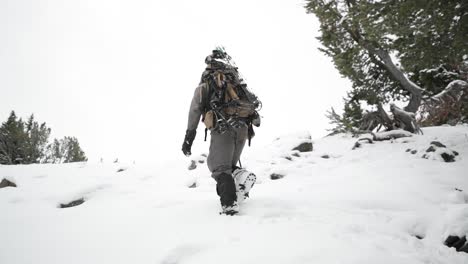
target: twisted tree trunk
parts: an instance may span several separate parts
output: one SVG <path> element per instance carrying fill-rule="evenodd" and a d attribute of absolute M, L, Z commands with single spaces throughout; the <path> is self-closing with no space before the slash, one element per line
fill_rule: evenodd
<path fill-rule="evenodd" d="M 393 61 L 387 52 L 381 49 L 374 49 L 371 47 L 366 48 L 369 52 L 374 54 L 378 56 L 382 60 L 383 64 L 390 74 L 400 83 L 403 88 L 411 94 L 409 104 L 403 109 L 406 111 L 415 113 L 418 109 L 421 104 L 422 96 L 423 89 L 413 82 L 406 77 L 403 73 L 393 62 Z"/>
<path fill-rule="evenodd" d="M 375 121 L 378 120 L 382 126 L 386 126 L 388 130 L 396 128 L 392 124 L 401 125 L 404 129 L 414 132 L 422 132 L 416 124 L 414 113 L 421 107 L 424 89 L 409 79 L 400 68 L 395 65 L 388 51 L 383 48 L 379 43 L 368 38 L 361 31 L 359 24 L 357 25 L 351 20 L 347 19 L 347 14 L 340 11 L 336 8 L 331 8 L 327 11 L 333 12 L 339 20 L 338 24 L 346 31 L 357 44 L 367 51 L 371 58 L 375 59 L 375 63 L 384 68 L 393 79 L 399 83 L 402 88 L 410 94 L 410 99 L 406 107 L 402 109 L 391 108 L 393 114 L 394 120 L 389 119 L 381 106 L 379 106 L 378 111 L 371 113 L 363 120 L 364 125 L 360 129 L 375 129 L 377 126 Z M 449 84 L 443 92 L 426 100 L 423 106 L 432 111 L 442 104 L 448 105 L 454 102 L 464 105 L 465 99 L 468 103 L 468 84 L 463 81 L 457 81 L 454 83 Z M 346 0 L 346 4 L 349 10 L 357 2 L 354 0 Z"/>
<path fill-rule="evenodd" d="M 401 70 L 395 65 L 388 52 L 381 48 L 374 45 L 369 41 L 362 37 L 362 36 L 357 30 L 353 30 L 349 28 L 345 23 L 344 28 L 348 31 L 354 40 L 372 55 L 376 56 L 379 60 L 381 66 L 385 67 L 392 77 L 399 82 L 402 88 L 410 93 L 410 100 L 408 104 L 404 109 L 406 111 L 415 113 L 421 105 L 423 89 L 413 82 L 407 78 Z"/>
<path fill-rule="evenodd" d="M 406 111 L 415 113 L 418 109 L 421 104 L 422 96 L 423 89 L 413 82 L 407 78 L 404 74 L 394 63 L 388 52 L 380 47 L 378 44 L 367 39 L 362 35 L 358 28 L 352 28 L 349 24 L 347 20 L 339 13 L 335 11 L 337 16 L 342 20 L 341 24 L 345 30 L 349 33 L 353 40 L 369 52 L 370 55 L 377 57 L 380 61 L 377 62 L 384 67 L 395 80 L 399 82 L 402 88 L 410 93 L 410 100 L 408 104 L 404 109 Z M 349 1 L 347 5 L 353 4 L 354 1 Z"/>

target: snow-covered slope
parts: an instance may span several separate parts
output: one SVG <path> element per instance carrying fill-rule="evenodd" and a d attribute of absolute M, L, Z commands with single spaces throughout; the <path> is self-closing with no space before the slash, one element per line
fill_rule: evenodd
<path fill-rule="evenodd" d="M 246 148 L 242 160 L 244 166 L 257 174 L 258 180 L 251 193 L 251 197 L 241 207 L 240 215 L 232 217 L 217 214 L 220 209 L 214 181 L 210 177 L 203 156 L 195 157 L 197 168 L 189 171 L 190 160 L 181 159 L 161 165 L 84 164 L 0 166 L 0 180 L 5 178 L 17 184 L 17 188 L 9 187 L 0 189 L 0 264 L 36 263 L 113 263 L 224 263 L 360 263 L 468 263 L 468 255 L 442 245 L 448 235 L 464 236 L 468 234 L 468 126 L 449 127 L 425 128 L 424 135 L 370 144 L 351 150 L 357 139 L 341 135 L 315 140 L 313 152 L 300 153 L 289 150 L 303 138 L 303 133 L 281 137 L 268 146 Z M 445 163 L 432 151 L 427 159 L 420 158 L 435 139 L 459 153 L 455 162 Z M 84 197 L 85 202 L 79 206 L 62 209 L 58 206 Z M 271 174 L 282 174 L 283 178 L 276 180 L 269 179 Z M 418 151 L 412 155 L 409 149 Z"/>

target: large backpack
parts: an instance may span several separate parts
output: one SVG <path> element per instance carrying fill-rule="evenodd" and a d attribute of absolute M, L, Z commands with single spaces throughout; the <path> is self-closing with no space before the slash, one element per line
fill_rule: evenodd
<path fill-rule="evenodd" d="M 230 56 L 225 52 L 224 48 L 217 48 L 205 60 L 207 67 L 203 73 L 201 80 L 202 90 L 203 120 L 206 126 L 205 137 L 208 129 L 215 129 L 222 134 L 236 125 L 246 124 L 249 129 L 249 143 L 254 134 L 252 125 L 259 126 L 260 122 L 258 111 L 261 109 L 261 102 L 256 95 L 249 90 L 246 83 L 241 77 L 235 64 Z"/>

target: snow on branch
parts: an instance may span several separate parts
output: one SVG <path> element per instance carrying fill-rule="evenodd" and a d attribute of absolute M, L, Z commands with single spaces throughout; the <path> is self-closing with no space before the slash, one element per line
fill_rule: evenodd
<path fill-rule="evenodd" d="M 451 97 L 451 98 L 456 100 L 460 100 L 463 95 L 463 94 L 468 92 L 468 83 L 462 80 L 455 80 L 451 82 L 450 82 L 445 89 L 438 94 L 430 98 L 438 101 L 443 100 L 447 97 Z"/>
<path fill-rule="evenodd" d="M 376 133 L 372 133 L 374 142 L 375 141 L 381 141 L 395 139 L 405 137 L 412 137 L 413 135 L 414 134 L 410 132 L 405 130 L 399 129 L 398 130 L 394 130 Z"/>

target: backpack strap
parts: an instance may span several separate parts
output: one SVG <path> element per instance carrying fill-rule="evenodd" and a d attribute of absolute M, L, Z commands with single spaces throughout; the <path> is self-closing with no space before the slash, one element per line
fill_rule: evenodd
<path fill-rule="evenodd" d="M 203 110 L 204 115 L 210 108 L 209 102 L 213 91 L 209 81 L 207 81 L 203 83 L 204 86 L 202 90 L 201 101 L 203 109 Z"/>
<path fill-rule="evenodd" d="M 203 85 L 205 86 L 202 89 L 201 94 L 202 112 L 203 112 L 201 121 L 204 122 L 206 113 L 210 110 L 210 106 L 209 103 L 212 93 L 212 91 L 209 81 L 205 81 Z M 204 141 L 206 142 L 207 140 L 208 128 L 205 128 L 205 134 Z"/>

